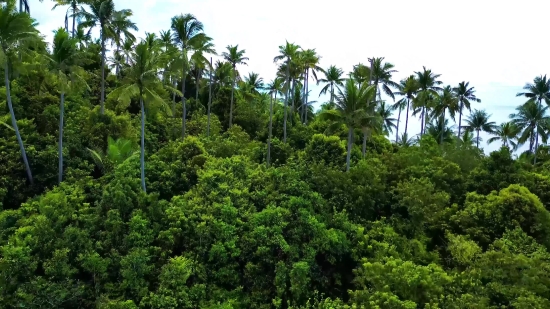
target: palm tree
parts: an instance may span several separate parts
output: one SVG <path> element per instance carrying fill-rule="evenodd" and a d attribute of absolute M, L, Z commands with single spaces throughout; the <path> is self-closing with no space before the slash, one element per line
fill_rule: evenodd
<path fill-rule="evenodd" d="M 472 131 L 465 131 L 462 135 L 461 137 L 457 137 L 457 138 L 459 142 L 462 146 L 471 147 L 473 147 L 474 143 L 478 142 L 480 141 L 479 137 L 477 140 L 474 136 Z"/>
<path fill-rule="evenodd" d="M 88 148 L 87 149 L 90 153 L 97 167 L 103 172 L 105 172 L 107 166 L 107 162 L 112 163 L 108 165 L 116 166 L 122 163 L 137 153 L 137 148 L 134 142 L 128 139 L 120 138 L 116 140 L 109 136 L 108 141 L 107 149 L 104 153 L 101 149 L 95 150 Z"/>
<path fill-rule="evenodd" d="M 550 126 L 550 118 L 547 114 L 548 106 L 541 106 L 533 100 L 531 100 L 515 109 L 517 112 L 510 115 L 513 123 L 518 127 L 521 132 L 519 143 L 523 143 L 529 140 L 529 151 L 535 154 L 534 162 L 536 163 L 536 152 L 534 151 L 538 145 L 538 139 L 540 135 L 544 144 L 548 138 L 548 133 L 547 131 Z M 537 136 L 536 132 L 539 132 L 539 136 Z"/>
<path fill-rule="evenodd" d="M 520 129 L 515 123 L 511 122 L 506 122 L 497 127 L 496 127 L 493 133 L 494 137 L 490 138 L 487 142 L 490 144 L 497 141 L 501 141 L 503 146 L 507 147 L 511 146 L 513 150 L 517 149 L 518 145 L 516 141 L 519 137 Z"/>
<path fill-rule="evenodd" d="M 445 86 L 441 92 L 435 99 L 435 105 L 432 112 L 432 117 L 439 117 L 446 120 L 446 112 L 449 111 L 450 115 L 453 120 L 455 119 L 455 115 L 458 110 L 458 100 L 455 95 L 451 86 Z M 440 143 L 441 145 L 443 142 L 441 139 Z M 443 139 L 443 135 L 439 136 Z M 442 120 L 439 122 L 443 123 Z"/>
<path fill-rule="evenodd" d="M 64 28 L 60 28 L 55 32 L 52 51 L 50 59 L 53 69 L 53 73 L 56 75 L 60 92 L 60 107 L 59 130 L 58 153 L 59 160 L 58 167 L 58 180 L 61 184 L 63 177 L 63 149 L 64 107 L 65 95 L 67 91 L 77 85 L 85 85 L 87 89 L 88 87 L 82 76 L 82 69 L 78 66 L 84 58 L 84 53 L 78 49 L 76 39 L 70 37 L 68 32 Z"/>
<path fill-rule="evenodd" d="M 304 102 L 303 105 L 307 107 L 308 106 L 309 90 L 309 82 L 310 78 L 309 74 L 311 73 L 315 81 L 319 80 L 318 79 L 317 74 L 318 71 L 322 71 L 322 68 L 318 65 L 321 57 L 317 55 L 315 49 L 307 49 L 302 52 L 301 55 L 303 63 L 305 69 L 304 76 L 303 98 Z M 307 125 L 307 108 L 302 109 L 303 117 L 303 122 Z"/>
<path fill-rule="evenodd" d="M 283 142 L 286 143 L 287 131 L 287 120 L 288 112 L 287 110 L 291 92 L 291 79 L 290 70 L 292 65 L 292 61 L 296 60 L 299 55 L 300 46 L 293 43 L 286 41 L 285 45 L 279 46 L 279 52 L 280 54 L 273 58 L 275 63 L 286 58 L 285 64 L 286 66 L 285 82 L 286 80 L 285 91 L 284 117 L 283 124 Z"/>
<path fill-rule="evenodd" d="M 519 93 L 515 96 L 522 96 L 526 97 L 530 101 L 534 101 L 538 104 L 539 108 L 544 100 L 547 105 L 550 105 L 550 80 L 547 80 L 546 75 L 542 76 L 542 75 L 535 78 L 533 84 L 528 83 L 522 88 L 528 92 Z M 535 136 L 536 144 L 534 149 L 535 155 L 535 164 L 536 162 L 536 150 L 538 146 L 538 137 L 539 133 L 537 129 Z"/>
<path fill-rule="evenodd" d="M 385 134 L 383 135 L 388 135 L 393 132 L 393 129 L 397 128 L 396 121 L 398 120 L 394 118 L 392 118 L 394 109 L 390 106 L 386 106 L 385 102 L 381 101 L 379 105 L 377 107 L 377 112 L 380 117 L 381 121 L 381 131 Z"/>
<path fill-rule="evenodd" d="M 99 27 L 100 31 L 101 55 L 101 64 L 102 70 L 100 108 L 101 114 L 104 114 L 105 93 L 105 73 L 106 51 L 106 41 L 115 36 L 115 32 L 118 29 L 126 29 L 123 31 L 136 27 L 126 19 L 124 23 L 121 22 L 116 25 L 117 29 L 113 28 L 113 22 L 115 14 L 127 16 L 132 16 L 132 10 L 122 10 L 117 13 L 113 0 L 91 0 L 88 4 L 90 12 L 81 9 L 76 16 L 84 20 L 81 24 L 84 28 L 89 28 L 89 34 L 94 27 Z"/>
<path fill-rule="evenodd" d="M 344 91 L 338 88 L 338 95 L 336 98 L 336 104 L 335 109 L 322 111 L 320 115 L 322 119 L 325 119 L 333 122 L 332 128 L 336 126 L 345 125 L 348 130 L 347 152 L 346 163 L 346 171 L 349 171 L 350 166 L 351 152 L 354 137 L 353 134 L 354 129 L 362 127 L 365 122 L 369 119 L 378 117 L 377 115 L 369 114 L 365 108 L 374 90 L 374 86 L 370 86 L 365 83 L 361 85 L 357 85 L 353 79 L 348 79 L 344 87 Z"/>
<path fill-rule="evenodd" d="M 171 110 L 163 99 L 156 90 L 163 87 L 162 83 L 158 77 L 158 69 L 164 65 L 165 61 L 157 50 L 150 48 L 145 41 L 141 41 L 136 47 L 132 56 L 133 66 L 127 67 L 124 76 L 124 84 L 113 91 L 110 95 L 119 100 L 119 101 L 128 102 L 133 98 L 138 98 L 140 103 L 141 113 L 141 150 L 140 154 L 141 172 L 141 183 L 143 191 L 146 192 L 145 175 L 145 114 L 145 104 L 152 106 L 153 104 L 160 105 L 167 111 Z"/>
<path fill-rule="evenodd" d="M 212 38 L 205 35 L 200 40 L 196 40 L 193 49 L 194 51 L 191 57 L 191 61 L 194 65 L 197 74 L 195 78 L 196 85 L 195 94 L 195 101 L 198 101 L 198 97 L 200 81 L 200 77 L 203 69 L 204 69 L 211 64 L 204 54 L 216 55 L 215 46 L 212 42 Z"/>
<path fill-rule="evenodd" d="M 480 102 L 482 101 L 475 96 L 475 87 L 469 87 L 469 82 L 461 82 L 454 90 L 460 104 L 458 112 L 459 113 L 458 134 L 460 138 L 462 125 L 461 126 L 462 115 L 464 107 L 469 111 L 471 110 L 470 102 Z"/>
<path fill-rule="evenodd" d="M 496 127 L 495 122 L 489 120 L 491 115 L 490 115 L 484 110 L 478 110 L 476 109 L 470 114 L 466 120 L 466 125 L 462 127 L 468 131 L 476 131 L 477 134 L 476 139 L 477 140 L 476 145 L 479 149 L 479 135 L 481 131 L 489 133 L 493 133 Z"/>
<path fill-rule="evenodd" d="M 115 11 L 112 18 L 111 23 L 111 45 L 115 44 L 116 46 L 115 54 L 119 54 L 119 52 L 123 44 L 124 45 L 126 41 L 130 41 L 135 42 L 135 36 L 129 31 L 132 30 L 137 31 L 138 29 L 135 23 L 129 19 L 132 15 L 132 11 L 128 10 L 122 10 L 120 11 Z M 119 73 L 120 67 L 116 67 L 116 74 L 118 77 Z M 155 35 L 152 38 L 156 39 Z"/>
<path fill-rule="evenodd" d="M 2 55 L 2 63 L 4 70 L 7 102 L 11 118 L 12 128 L 14 129 L 26 170 L 27 176 L 31 185 L 33 182 L 33 178 L 23 142 L 20 133 L 12 105 L 10 83 L 10 78 L 11 72 L 18 63 L 20 59 L 18 56 L 21 52 L 25 52 L 26 47 L 29 42 L 38 38 L 38 32 L 35 27 L 34 22 L 27 13 L 17 11 L 15 0 L 8 0 L 6 3 L 0 6 L 0 43 Z"/>
<path fill-rule="evenodd" d="M 400 138 L 396 140 L 396 144 L 402 147 L 409 147 L 415 144 L 415 140 L 411 137 L 409 137 L 407 133 L 403 133 Z"/>
<path fill-rule="evenodd" d="M 415 72 L 418 83 L 419 90 L 417 94 L 416 100 L 417 106 L 421 111 L 421 134 L 423 134 L 427 121 L 427 116 L 426 112 L 429 106 L 430 99 L 437 95 L 437 91 L 441 91 L 443 89 L 438 86 L 443 83 L 437 79 L 442 75 L 440 74 L 435 74 L 430 70 L 423 67 L 423 71 L 419 72 Z"/>
<path fill-rule="evenodd" d="M 371 65 L 372 69 L 369 73 L 369 77 L 371 84 L 375 85 L 376 93 L 378 96 L 378 101 L 381 101 L 381 90 L 387 95 L 395 101 L 395 96 L 391 88 L 399 89 L 399 85 L 392 81 L 392 74 L 398 72 L 397 70 L 394 70 L 394 65 L 388 62 L 384 62 L 385 57 L 380 57 L 378 58 L 372 58 Z"/>
<path fill-rule="evenodd" d="M 246 50 L 239 50 L 238 45 L 231 46 L 230 45 L 226 47 L 227 51 L 222 53 L 224 60 L 231 64 L 232 68 L 232 80 L 231 95 L 230 108 L 229 127 L 231 127 L 233 119 L 234 99 L 234 90 L 237 77 L 237 73 L 236 68 L 237 65 L 247 65 L 246 61 L 250 59 L 244 56 Z"/>
<path fill-rule="evenodd" d="M 273 105 L 277 100 L 277 95 L 281 93 L 281 91 L 283 80 L 276 78 L 270 82 L 266 85 L 265 89 L 269 91 L 270 97 L 271 99 L 269 113 L 269 125 L 268 140 L 267 157 L 266 162 L 268 168 L 270 166 L 271 156 L 271 152 L 272 128 L 273 109 Z"/>
<path fill-rule="evenodd" d="M 263 78 L 259 76 L 259 74 L 254 72 L 250 72 L 244 79 L 244 80 L 246 84 L 250 85 L 252 93 L 259 94 L 259 90 L 264 89 Z"/>
<path fill-rule="evenodd" d="M 330 91 L 330 104 L 334 103 L 334 93 L 335 87 L 343 86 L 343 82 L 346 80 L 342 77 L 343 75 L 343 70 L 332 65 L 327 69 L 322 71 L 325 77 L 317 80 L 317 85 L 320 83 L 324 83 L 325 85 L 321 90 L 319 96 L 327 93 L 327 91 Z"/>
<path fill-rule="evenodd" d="M 446 142 L 449 143 L 453 141 L 453 132 L 452 128 L 448 124 L 448 120 L 442 117 L 438 117 L 434 122 L 427 124 L 427 134 L 431 136 L 435 139 L 437 143 L 441 145 Z"/>
<path fill-rule="evenodd" d="M 406 105 L 407 109 L 406 114 L 405 135 L 408 131 L 408 127 L 409 111 L 411 100 L 414 100 L 417 93 L 419 89 L 419 85 L 415 75 L 410 75 L 408 78 L 401 80 L 398 87 L 399 91 L 394 94 L 396 94 L 404 97 L 403 100 L 406 100 Z"/>
<path fill-rule="evenodd" d="M 53 10 L 61 6 L 68 6 L 65 17 L 65 27 L 66 31 L 69 31 L 68 24 L 68 19 L 72 16 L 72 28 L 71 33 L 74 38 L 76 34 L 76 20 L 82 4 L 87 4 L 90 0 L 52 0 L 56 3 L 52 9 Z"/>
<path fill-rule="evenodd" d="M 197 41 L 204 40 L 203 25 L 200 21 L 199 22 L 193 14 L 186 14 L 184 15 L 180 15 L 173 17 L 171 21 L 172 39 L 174 44 L 180 49 L 181 55 L 182 73 L 181 77 L 182 85 L 181 91 L 182 95 L 182 138 L 185 138 L 186 122 L 186 109 L 185 88 L 188 66 L 187 52 L 197 45 Z"/>

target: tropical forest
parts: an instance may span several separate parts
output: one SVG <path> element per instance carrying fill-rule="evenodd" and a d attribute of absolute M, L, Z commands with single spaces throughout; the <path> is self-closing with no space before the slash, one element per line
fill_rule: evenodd
<path fill-rule="evenodd" d="M 191 12 L 174 12 L 169 28 L 157 33 L 141 29 L 131 9 L 117 6 L 114 0 L 47 0 L 55 10 L 67 11 L 49 37 L 39 31 L 32 13 L 33 0 L 0 0 L 0 59 L 4 80 L 0 89 L 0 308 L 199 309 L 513 309 L 550 308 L 550 111 L 550 80 L 543 74 L 533 77 L 516 96 L 522 100 L 504 123 L 495 120 L 472 82 L 444 83 L 445 72 L 434 71 L 421 63 L 403 79 L 395 77 L 400 66 L 381 56 L 356 59 L 357 66 L 320 65 L 322 56 L 315 48 L 290 41 L 272 42 L 279 52 L 271 55 L 277 74 L 266 77 L 247 69 L 250 61 L 246 48 L 237 44 L 217 47 L 206 26 Z M 420 133 L 411 129 L 411 123 L 420 124 Z M 495 151 L 483 150 L 490 143 Z"/>

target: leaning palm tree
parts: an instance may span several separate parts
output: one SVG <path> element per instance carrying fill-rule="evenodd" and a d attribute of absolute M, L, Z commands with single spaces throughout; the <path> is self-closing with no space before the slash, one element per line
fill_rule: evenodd
<path fill-rule="evenodd" d="M 51 55 L 49 59 L 52 66 L 52 70 L 57 79 L 60 95 L 60 107 L 59 130 L 58 153 L 59 160 L 58 167 L 58 180 L 61 184 L 63 177 L 63 140 L 64 118 L 64 110 L 65 94 L 71 89 L 75 89 L 75 86 L 84 85 L 87 89 L 88 87 L 83 77 L 83 71 L 78 65 L 83 63 L 85 56 L 84 52 L 80 51 L 77 46 L 77 40 L 70 37 L 68 32 L 63 28 L 59 28 L 54 35 L 52 51 Z"/>
<path fill-rule="evenodd" d="M 370 118 L 375 118 L 379 115 L 369 114 L 366 109 L 366 103 L 368 103 L 374 87 L 364 83 L 360 86 L 352 79 L 347 79 L 343 92 L 340 88 L 336 99 L 336 104 L 335 109 L 329 110 L 324 110 L 320 115 L 321 118 L 334 122 L 329 129 L 343 125 L 347 126 L 348 132 L 346 167 L 346 171 L 349 171 L 350 166 L 351 152 L 354 137 L 353 133 L 355 128 L 360 128 L 364 122 Z"/>
<path fill-rule="evenodd" d="M 181 90 L 182 96 L 182 138 L 185 138 L 186 124 L 186 108 L 185 87 L 187 74 L 189 63 L 187 56 L 188 52 L 195 46 L 197 45 L 197 41 L 202 41 L 205 35 L 203 31 L 203 24 L 197 20 L 195 16 L 191 14 L 186 14 L 184 15 L 180 15 L 173 17 L 171 21 L 172 39 L 174 44 L 179 48 L 181 55 L 181 78 L 182 86 Z"/>
<path fill-rule="evenodd" d="M 462 126 L 461 123 L 462 119 L 462 115 L 464 108 L 470 111 L 471 109 L 471 102 L 480 102 L 482 101 L 475 96 L 475 87 L 469 87 L 469 82 L 461 82 L 454 90 L 459 102 L 459 107 L 458 111 L 459 115 L 458 131 L 458 135 L 460 138 Z"/>
<path fill-rule="evenodd" d="M 235 85 L 237 78 L 237 74 L 236 65 L 247 65 L 246 61 L 250 59 L 244 56 L 246 50 L 239 50 L 238 45 L 231 46 L 231 45 L 226 47 L 227 51 L 222 53 L 224 60 L 231 64 L 232 68 L 232 80 L 231 95 L 230 108 L 229 127 L 232 127 L 234 104 L 234 95 Z"/>
<path fill-rule="evenodd" d="M 343 73 L 342 69 L 335 67 L 337 66 L 331 65 L 326 70 L 322 70 L 323 75 L 324 73 L 324 78 L 318 79 L 316 84 L 323 83 L 326 85 L 321 89 L 319 96 L 325 94 L 330 90 L 330 104 L 334 103 L 334 93 L 335 87 L 343 86 L 343 82 L 346 80 L 343 77 Z"/>
<path fill-rule="evenodd" d="M 405 134 L 407 134 L 408 130 L 409 110 L 411 101 L 414 100 L 417 93 L 419 89 L 419 85 L 415 75 L 411 75 L 405 79 L 401 80 L 398 87 L 399 91 L 394 94 L 398 95 L 403 96 L 402 100 L 406 100 L 406 111 Z"/>
<path fill-rule="evenodd" d="M 277 95 L 283 93 L 281 92 L 283 80 L 276 78 L 267 84 L 265 88 L 269 93 L 271 99 L 269 113 L 269 123 L 268 138 L 267 157 L 266 161 L 267 167 L 270 167 L 271 153 L 272 127 L 273 109 L 273 104 L 277 102 Z"/>
<path fill-rule="evenodd" d="M 165 63 L 165 59 L 155 49 L 151 49 L 145 41 L 141 41 L 136 47 L 132 56 L 133 66 L 127 67 L 124 76 L 123 85 L 111 92 L 110 96 L 127 103 L 133 98 L 137 98 L 140 102 L 141 114 L 141 150 L 140 154 L 141 172 L 141 183 L 143 191 L 146 192 L 145 175 L 145 104 L 150 108 L 156 105 L 162 107 L 166 112 L 170 111 L 168 105 L 157 91 L 163 88 L 162 82 L 159 78 L 158 69 L 162 67 Z"/>
<path fill-rule="evenodd" d="M 493 133 L 496 127 L 496 123 L 490 120 L 490 115 L 484 110 L 478 110 L 476 109 L 470 114 L 466 120 L 466 125 L 462 127 L 468 131 L 476 131 L 476 141 L 477 139 L 476 145 L 479 149 L 479 135 L 481 131 L 488 133 Z"/>
<path fill-rule="evenodd" d="M 546 143 L 548 136 L 548 130 L 550 127 L 550 117 L 547 113 L 549 107 L 540 105 L 533 100 L 531 100 L 515 109 L 517 112 L 510 115 L 513 123 L 518 127 L 521 132 L 521 135 L 519 139 L 519 143 L 524 143 L 529 139 L 529 151 L 535 154 L 534 163 L 536 163 L 536 154 L 535 150 L 538 146 L 539 138 L 542 138 L 543 143 Z"/>
<path fill-rule="evenodd" d="M 494 137 L 487 140 L 488 144 L 498 141 L 502 142 L 502 146 L 507 147 L 511 146 L 513 150 L 516 150 L 519 145 L 517 141 L 519 138 L 520 128 L 512 122 L 506 122 L 497 127 L 496 127 L 493 133 Z"/>
<path fill-rule="evenodd" d="M 81 25 L 86 28 L 89 28 L 89 33 L 95 27 L 99 27 L 100 32 L 101 54 L 101 62 L 102 72 L 101 87 L 100 110 L 101 114 L 104 114 L 105 93 L 105 73 L 106 51 L 106 44 L 107 40 L 114 37 L 116 31 L 113 27 L 113 21 L 116 14 L 122 14 L 126 16 L 132 16 L 132 11 L 128 9 L 122 10 L 117 13 L 113 0 L 91 0 L 88 5 L 91 11 L 81 10 L 77 13 L 77 17 L 84 19 Z M 116 28 L 132 29 L 136 25 L 125 24 L 119 23 Z M 126 18 L 125 23 L 131 23 Z"/>
<path fill-rule="evenodd" d="M 282 60 L 286 60 L 284 64 L 286 69 L 285 80 L 285 97 L 283 127 L 283 142 L 286 143 L 287 133 L 287 128 L 288 108 L 291 92 L 291 74 L 290 70 L 293 63 L 292 62 L 297 60 L 301 47 L 293 43 L 286 41 L 285 45 L 279 46 L 279 55 L 273 58 L 275 63 Z"/>
<path fill-rule="evenodd" d="M 7 102 L 11 119 L 13 129 L 14 129 L 24 163 L 28 179 L 31 184 L 33 183 L 33 178 L 23 142 L 20 133 L 12 105 L 10 83 L 10 78 L 13 71 L 19 63 L 20 59 L 18 55 L 28 50 L 27 45 L 38 38 L 38 31 L 36 30 L 34 22 L 27 13 L 17 11 L 15 0 L 8 0 L 0 6 L 0 42 L 2 63 L 4 70 Z"/>

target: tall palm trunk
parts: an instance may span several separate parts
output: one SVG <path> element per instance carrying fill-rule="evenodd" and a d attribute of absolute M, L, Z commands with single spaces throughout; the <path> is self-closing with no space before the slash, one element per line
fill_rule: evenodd
<path fill-rule="evenodd" d="M 331 82 L 331 98 L 330 100 L 331 106 L 334 102 L 334 84 L 335 83 Z"/>
<path fill-rule="evenodd" d="M 305 102 L 306 102 L 305 106 L 304 117 L 304 122 L 306 126 L 308 122 L 308 101 L 309 91 L 308 93 L 309 87 L 309 70 L 308 68 L 306 75 L 306 87 Z"/>
<path fill-rule="evenodd" d="M 270 104 L 269 123 L 268 143 L 267 153 L 267 157 L 266 161 L 267 163 L 267 167 L 271 166 L 270 165 L 271 157 L 270 149 L 271 150 L 272 129 L 272 123 L 273 109 L 274 99 L 273 101 L 273 96 L 270 96 L 271 100 Z M 275 93 L 275 101 L 276 99 L 276 91 Z"/>
<path fill-rule="evenodd" d="M 175 117 L 176 99 L 176 94 L 177 93 L 173 92 L 172 97 L 172 117 Z M 172 84 L 174 89 L 175 89 L 177 85 L 177 81 L 176 78 L 172 78 Z"/>
<path fill-rule="evenodd" d="M 78 9 L 76 3 L 77 2 L 73 2 L 72 13 L 73 13 L 72 20 L 72 35 L 73 39 L 75 37 L 76 23 L 76 12 Z"/>
<path fill-rule="evenodd" d="M 144 106 L 143 97 L 140 93 L 141 116 L 141 148 L 140 153 L 141 175 L 141 182 L 143 191 L 146 192 L 145 175 L 145 161 L 144 157 L 145 151 L 144 139 L 145 133 L 145 111 Z"/>
<path fill-rule="evenodd" d="M 59 159 L 58 166 L 58 182 L 60 183 L 62 182 L 63 174 L 63 140 L 64 118 L 64 105 L 65 95 L 64 91 L 61 92 L 60 101 L 60 108 L 59 129 L 58 154 Z"/>
<path fill-rule="evenodd" d="M 350 127 L 348 129 L 348 143 L 347 148 L 346 167 L 346 171 L 349 171 L 350 167 L 351 152 L 353 140 L 353 129 L 354 128 Z"/>
<path fill-rule="evenodd" d="M 294 79 L 292 80 L 291 97 L 291 102 L 290 117 L 290 121 L 291 125 L 293 124 L 295 109 L 295 90 L 296 80 Z"/>
<path fill-rule="evenodd" d="M 475 130 L 477 131 L 476 146 L 478 149 L 479 147 L 479 137 L 480 131 L 479 129 Z"/>
<path fill-rule="evenodd" d="M 235 65 L 233 65 L 233 75 L 231 91 L 230 111 L 229 122 L 229 127 L 232 127 L 233 113 L 234 95 L 235 81 L 236 83 Z"/>
<path fill-rule="evenodd" d="M 397 122 L 396 131 L 396 136 L 395 140 L 396 142 L 398 141 L 400 121 L 400 120 L 402 109 L 400 105 L 399 109 Z"/>
<path fill-rule="evenodd" d="M 285 100 L 284 109 L 283 131 L 283 142 L 286 143 L 287 137 L 287 122 L 288 110 L 287 112 L 288 106 L 288 102 L 290 94 L 290 73 L 289 75 L 290 58 L 288 58 L 287 65 L 286 79 L 287 79 L 287 92 Z"/>
<path fill-rule="evenodd" d="M 196 90 L 195 97 L 195 101 L 198 102 L 199 87 L 200 81 L 200 69 L 197 69 L 196 84 Z"/>
<path fill-rule="evenodd" d="M 185 71 L 185 58 L 182 70 L 182 110 L 183 108 L 182 115 L 182 139 L 186 138 L 185 137 L 186 129 L 186 106 L 185 91 L 185 87 L 186 79 L 187 75 Z M 186 54 L 185 49 L 184 48 L 184 58 Z"/>
<path fill-rule="evenodd" d="M 460 139 L 461 133 L 461 124 L 462 112 L 463 106 L 463 102 L 461 99 L 460 103 L 459 112 L 459 121 L 458 136 Z"/>
<path fill-rule="evenodd" d="M 405 130 L 405 134 L 407 134 L 408 126 L 409 115 L 410 99 L 407 98 L 407 108 L 406 119 Z"/>
<path fill-rule="evenodd" d="M 26 170 L 27 176 L 29 180 L 30 184 L 34 183 L 29 163 L 28 162 L 26 152 L 24 146 L 17 124 L 12 104 L 11 95 L 9 76 L 9 64 L 6 64 L 5 75 L 5 81 L 7 100 L 9 110 L 12 122 L 12 126 L 15 130 L 16 136 L 20 149 Z"/>
<path fill-rule="evenodd" d="M 101 115 L 105 114 L 104 113 L 105 89 L 105 41 L 105 37 L 103 29 L 104 25 L 101 25 L 100 35 L 101 37 L 101 68 L 102 72 L 101 89 L 100 110 Z"/>
<path fill-rule="evenodd" d="M 422 107 L 421 118 L 421 133 L 419 134 L 423 135 L 424 133 L 424 107 Z"/>
<path fill-rule="evenodd" d="M 207 125 L 207 136 L 211 135 L 210 134 L 211 113 L 212 93 L 212 57 L 210 60 L 210 65 L 209 82 L 209 96 L 208 100 Z"/>
<path fill-rule="evenodd" d="M 441 127 L 442 131 L 440 133 L 440 145 L 443 145 L 443 137 L 445 130 L 445 119 L 446 111 L 444 107 L 443 111 L 440 122 L 441 122 L 442 128 Z"/>
<path fill-rule="evenodd" d="M 538 126 L 535 126 L 535 133 L 536 131 L 535 137 L 535 141 L 534 158 L 534 164 L 538 163 L 537 162 L 537 153 L 539 137 L 539 133 Z M 539 99 L 538 102 L 538 108 L 540 111 L 541 107 L 541 99 Z"/>

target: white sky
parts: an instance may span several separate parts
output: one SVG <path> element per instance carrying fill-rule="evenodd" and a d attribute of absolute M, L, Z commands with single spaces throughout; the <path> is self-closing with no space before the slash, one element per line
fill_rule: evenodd
<path fill-rule="evenodd" d="M 327 67 L 333 64 L 347 72 L 358 62 L 366 63 L 369 57 L 383 57 L 396 66 L 395 81 L 400 80 L 425 66 L 441 76 L 442 81 L 453 86 L 464 80 L 476 88 L 481 104 L 475 104 L 476 108 L 487 110 L 497 124 L 508 120 L 508 116 L 524 99 L 514 97 L 523 85 L 539 75 L 549 73 L 550 59 L 548 54 L 547 15 L 550 3 L 542 0 L 475 0 L 420 0 L 350 1 L 279 0 L 275 2 L 246 0 L 115 0 L 116 9 L 131 8 L 134 13 L 133 19 L 137 24 L 141 38 L 144 32 L 157 32 L 170 28 L 170 18 L 181 13 L 193 13 L 205 26 L 205 32 L 213 38 L 219 53 L 228 45 L 238 44 L 250 59 L 247 66 L 239 69 L 243 75 L 250 71 L 258 72 L 267 82 L 275 76 L 276 68 L 272 58 L 278 54 L 278 47 L 287 41 L 296 43 L 305 48 L 315 48 L 321 57 L 321 67 Z M 39 30 L 50 39 L 53 30 L 63 25 L 65 11 L 63 7 L 51 12 L 53 1 L 30 0 L 31 14 L 39 23 Z M 409 135 L 420 132 L 419 120 L 411 119 L 409 125 Z M 311 87 L 311 100 L 316 100 L 320 87 Z M 486 152 L 496 149 L 501 145 L 494 144 L 485 146 Z"/>

